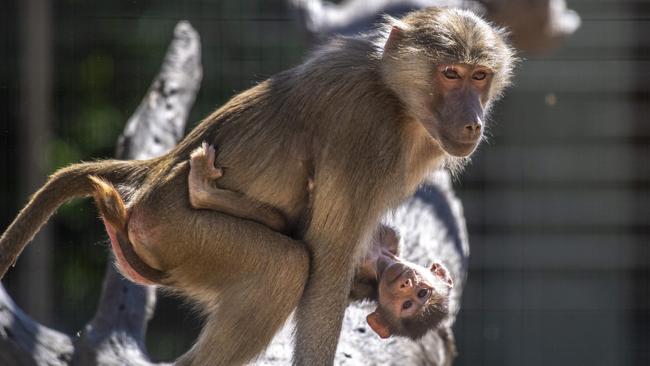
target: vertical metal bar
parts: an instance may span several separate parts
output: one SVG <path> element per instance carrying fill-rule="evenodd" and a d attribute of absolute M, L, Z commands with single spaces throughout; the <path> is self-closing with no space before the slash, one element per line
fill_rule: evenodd
<path fill-rule="evenodd" d="M 51 94 L 52 90 L 51 5 L 49 0 L 22 0 L 20 5 L 21 17 L 20 42 L 21 122 L 18 128 L 19 154 L 16 158 L 21 166 L 19 170 L 21 186 L 25 196 L 34 192 L 43 184 L 47 173 L 50 169 L 47 150 L 51 135 L 50 130 L 52 111 Z M 46 325 L 50 322 L 52 313 L 51 258 L 52 247 L 50 231 L 46 226 L 36 237 L 21 258 L 19 281 L 19 302 L 27 312 Z"/>

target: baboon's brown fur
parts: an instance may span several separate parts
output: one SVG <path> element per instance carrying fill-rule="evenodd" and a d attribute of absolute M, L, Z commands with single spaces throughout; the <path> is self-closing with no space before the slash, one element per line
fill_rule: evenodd
<path fill-rule="evenodd" d="M 240 94 L 202 121 L 175 149 L 160 158 L 144 161 L 109 161 L 77 164 L 57 171 L 36 194 L 0 238 L 0 274 L 4 274 L 26 244 L 58 206 L 72 197 L 90 195 L 95 191 L 89 175 L 111 183 L 127 194 L 128 237 L 137 256 L 151 267 L 168 273 L 165 283 L 199 302 L 205 310 L 206 323 L 195 346 L 177 361 L 182 365 L 236 365 L 249 361 L 261 352 L 297 305 L 295 365 L 332 365 L 355 264 L 381 217 L 413 192 L 428 172 L 472 153 L 481 138 L 484 113 L 509 82 L 513 56 L 500 31 L 466 10 L 428 9 L 407 14 L 402 20 L 389 20 L 381 31 L 357 38 L 337 38 L 316 50 L 304 63 L 277 75 Z M 219 149 L 217 165 L 225 169 L 218 185 L 281 211 L 298 241 L 252 221 L 189 206 L 187 177 L 189 154 L 205 140 Z M 307 209 L 307 179 L 313 175 L 315 185 L 311 205 Z M 311 255 L 305 256 L 304 244 Z"/>

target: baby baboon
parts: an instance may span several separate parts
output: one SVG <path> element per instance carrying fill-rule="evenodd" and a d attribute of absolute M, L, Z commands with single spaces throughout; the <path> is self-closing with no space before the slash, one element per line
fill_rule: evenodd
<path fill-rule="evenodd" d="M 453 286 L 453 282 L 447 270 L 441 263 L 435 262 L 428 269 L 400 258 L 398 254 L 398 238 L 394 230 L 382 225 L 373 239 L 373 244 L 356 274 L 352 294 L 353 298 L 367 298 L 378 301 L 376 310 L 367 316 L 368 325 L 383 339 L 395 335 L 418 340 L 430 330 L 436 328 L 449 313 L 448 303 L 450 290 Z"/>

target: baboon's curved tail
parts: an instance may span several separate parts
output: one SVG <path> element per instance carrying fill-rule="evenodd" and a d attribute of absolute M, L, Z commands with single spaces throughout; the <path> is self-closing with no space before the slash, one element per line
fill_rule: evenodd
<path fill-rule="evenodd" d="M 93 186 L 89 177 L 93 175 L 112 182 L 124 182 L 138 180 L 138 176 L 142 178 L 147 167 L 146 162 L 110 160 L 76 164 L 59 170 L 52 175 L 45 184 L 32 197 L 29 202 L 19 213 L 11 224 L 0 238 L 0 278 L 2 278 L 8 269 L 15 261 L 26 245 L 34 236 L 59 206 L 74 197 L 87 196 L 93 193 Z"/>

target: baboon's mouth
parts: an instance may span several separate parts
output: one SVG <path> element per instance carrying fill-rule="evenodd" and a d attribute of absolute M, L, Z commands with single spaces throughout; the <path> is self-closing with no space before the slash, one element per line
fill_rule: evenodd
<path fill-rule="evenodd" d="M 465 157 L 470 155 L 476 148 L 481 138 L 469 139 L 464 140 L 462 139 L 448 138 L 447 136 L 441 135 L 439 141 L 443 149 L 449 154 L 456 157 Z"/>

